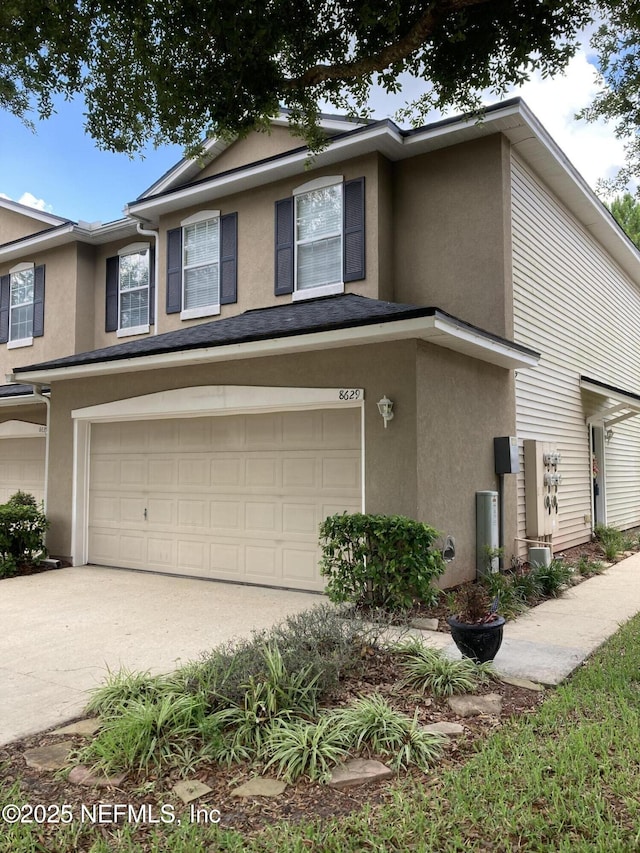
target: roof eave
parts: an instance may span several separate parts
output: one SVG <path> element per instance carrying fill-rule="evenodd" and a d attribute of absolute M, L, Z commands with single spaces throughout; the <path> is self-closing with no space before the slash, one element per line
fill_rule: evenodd
<path fill-rule="evenodd" d="M 430 316 L 376 323 L 361 326 L 230 344 L 82 364 L 47 368 L 19 368 L 13 375 L 16 381 L 24 383 L 47 383 L 72 379 L 97 377 L 111 374 L 193 366 L 199 364 L 288 354 L 411 339 L 419 339 L 507 369 L 529 368 L 537 366 L 540 355 L 534 351 L 491 336 L 437 312 Z"/>

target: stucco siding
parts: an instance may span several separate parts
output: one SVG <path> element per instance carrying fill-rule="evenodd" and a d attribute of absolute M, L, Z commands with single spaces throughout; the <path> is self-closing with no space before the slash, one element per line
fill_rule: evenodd
<path fill-rule="evenodd" d="M 636 344 L 640 321 L 640 294 L 637 287 L 612 261 L 605 251 L 515 155 L 512 164 L 512 208 L 515 341 L 541 351 L 542 357 L 537 369 L 517 371 L 516 383 L 518 439 L 532 438 L 556 443 L 562 455 L 559 530 L 554 537 L 554 550 L 587 541 L 591 532 L 591 467 L 587 420 L 604 401 L 580 391 L 580 374 L 636 393 L 640 387 L 640 350 Z M 607 474 L 607 522 L 623 528 L 640 523 L 640 416 L 621 423 L 605 449 Z M 519 536 L 525 537 L 524 477 L 521 473 L 518 491 Z"/>

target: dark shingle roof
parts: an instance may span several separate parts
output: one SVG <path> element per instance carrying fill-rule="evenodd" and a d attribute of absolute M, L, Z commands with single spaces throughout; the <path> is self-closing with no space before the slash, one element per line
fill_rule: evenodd
<path fill-rule="evenodd" d="M 387 302 L 352 294 L 344 294 L 247 311 L 239 315 L 190 326 L 175 331 L 153 336 L 147 336 L 108 347 L 36 364 L 16 368 L 14 373 L 43 369 L 54 369 L 192 350 L 276 339 L 437 315 L 445 317 L 449 316 L 435 308 Z M 500 341 L 524 352 L 528 350 L 461 321 L 455 321 L 469 329 L 474 329 L 484 338 Z"/>
<path fill-rule="evenodd" d="M 15 397 L 29 396 L 33 394 L 33 389 L 31 385 L 13 384 L 9 384 L 0 386 L 0 399 Z"/>

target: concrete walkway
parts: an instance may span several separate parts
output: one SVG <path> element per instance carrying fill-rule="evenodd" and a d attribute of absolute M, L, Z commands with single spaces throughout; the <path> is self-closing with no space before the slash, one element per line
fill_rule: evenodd
<path fill-rule="evenodd" d="M 86 691 L 100 683 L 109 669 L 125 668 L 156 673 L 170 671 L 226 640 L 250 634 L 253 629 L 268 627 L 295 612 L 300 612 L 325 600 L 317 595 L 102 568 L 79 567 L 0 582 L 0 745 L 48 728 L 79 715 L 87 701 Z M 525 678 L 549 685 L 559 684 L 627 620 L 640 611 L 640 554 L 636 554 L 566 592 L 561 598 L 547 601 L 505 626 L 503 643 L 494 663 L 499 674 Z M 448 634 L 420 631 L 428 643 L 454 657 L 460 655 Z"/>
<path fill-rule="evenodd" d="M 81 714 L 87 700 L 86 691 L 101 683 L 108 670 L 125 669 L 167 673 L 226 640 L 250 634 L 253 629 L 269 627 L 289 615 L 309 608 L 325 600 L 319 595 L 104 568 L 76 567 L 0 581 L 0 745 L 48 728 Z"/>
<path fill-rule="evenodd" d="M 500 674 L 528 679 L 547 685 L 558 685 L 625 622 L 640 611 L 640 552 L 608 568 L 602 575 L 596 576 L 573 587 L 560 597 L 545 602 L 505 625 L 503 643 L 494 662 L 494 668 Z M 422 632 L 430 644 L 445 650 L 452 658 L 461 656 L 449 636 L 432 632 Z"/>

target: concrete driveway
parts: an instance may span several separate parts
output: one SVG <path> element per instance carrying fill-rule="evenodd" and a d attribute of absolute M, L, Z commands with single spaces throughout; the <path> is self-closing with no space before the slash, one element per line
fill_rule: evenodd
<path fill-rule="evenodd" d="M 108 670 L 127 669 L 157 673 L 170 671 L 226 640 L 250 634 L 252 630 L 267 627 L 292 614 L 321 603 L 325 598 L 316 594 L 246 586 L 107 568 L 74 567 L 0 581 L 0 745 L 64 722 L 80 714 L 87 700 L 86 691 L 100 683 Z"/>

